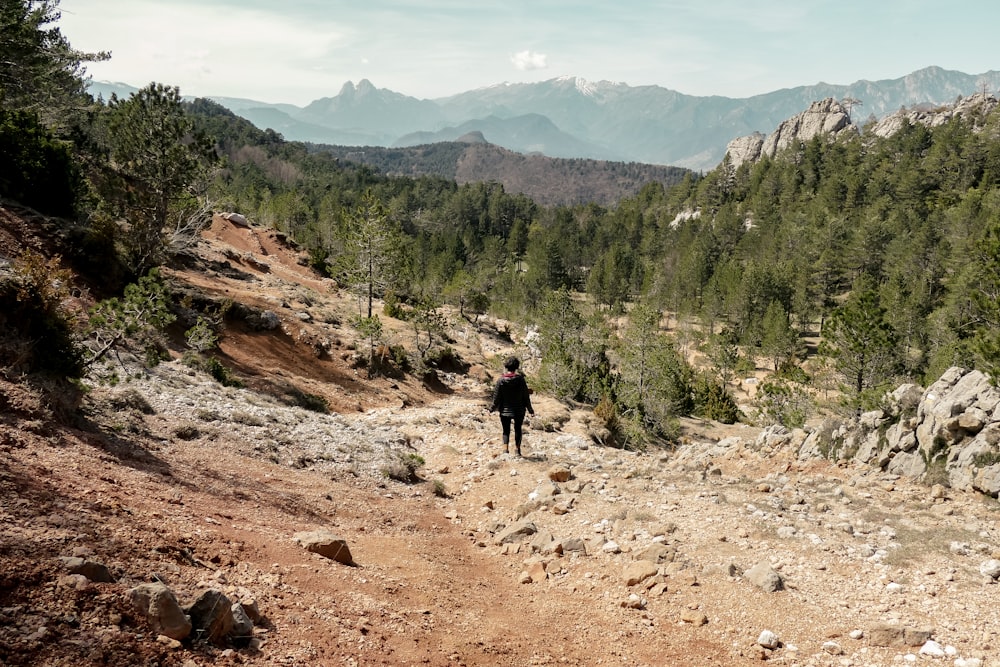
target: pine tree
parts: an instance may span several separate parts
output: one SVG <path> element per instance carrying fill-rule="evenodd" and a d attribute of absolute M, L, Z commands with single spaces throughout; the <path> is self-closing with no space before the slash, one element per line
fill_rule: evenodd
<path fill-rule="evenodd" d="M 72 48 L 56 24 L 61 16 L 58 8 L 59 0 L 0 0 L 0 106 L 9 111 L 28 111 L 37 113 L 48 127 L 66 128 L 74 113 L 89 104 L 89 98 L 86 94 L 86 72 L 83 63 L 105 60 L 111 56 L 107 53 L 85 53 Z"/>
<path fill-rule="evenodd" d="M 105 141 L 108 153 L 109 166 L 97 179 L 108 213 L 121 223 L 119 237 L 124 263 L 138 276 L 162 262 L 167 247 L 168 233 L 185 229 L 189 235 L 196 234 L 207 219 L 207 210 L 204 193 L 208 183 L 207 167 L 216 157 L 208 139 L 194 131 L 193 121 L 186 115 L 178 88 L 152 83 L 123 101 L 113 96 L 109 103 Z"/>
<path fill-rule="evenodd" d="M 886 320 L 886 311 L 881 305 L 873 282 L 864 275 L 855 284 L 852 293 L 844 305 L 833 312 L 823 332 L 824 339 L 822 351 L 833 358 L 837 369 L 845 379 L 857 398 L 865 390 L 880 386 L 893 378 L 899 367 L 898 337 Z"/>
<path fill-rule="evenodd" d="M 371 189 L 367 189 L 356 209 L 344 216 L 338 250 L 333 259 L 335 273 L 360 294 L 366 306 L 366 318 L 373 318 L 373 299 L 390 286 L 400 266 L 400 252 L 401 240 L 399 232 L 388 216 L 387 210 Z"/>

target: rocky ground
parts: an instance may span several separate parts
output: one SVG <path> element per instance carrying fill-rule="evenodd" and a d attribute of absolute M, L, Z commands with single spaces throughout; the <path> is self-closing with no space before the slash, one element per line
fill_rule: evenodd
<path fill-rule="evenodd" d="M 282 324 L 272 331 L 233 325 L 222 341 L 224 360 L 245 380 L 245 388 L 225 387 L 176 359 L 144 373 L 124 363 L 117 384 L 92 382 L 75 419 L 55 413 L 40 388 L 0 378 L 0 665 L 742 665 L 764 661 L 787 665 L 1000 665 L 995 612 L 998 502 L 984 496 L 917 484 L 857 463 L 798 460 L 798 450 L 754 428 L 685 421 L 685 444 L 676 451 L 634 453 L 598 445 L 590 412 L 538 395 L 521 460 L 501 451 L 498 420 L 484 411 L 491 358 L 504 353 L 507 342 L 482 330 L 456 330 L 456 344 L 472 366 L 466 373 L 442 373 L 430 384 L 411 377 L 370 381 L 355 367 L 345 313 L 353 306 L 304 269 L 281 238 L 217 222 L 200 253 L 210 264 L 175 268 L 171 277 L 202 294 L 274 310 Z M 165 585 L 185 608 L 210 589 L 252 612 L 252 626 L 213 642 L 207 630 L 174 640 L 135 606 L 130 591 L 153 582 Z M 314 531 L 334 532 L 349 547 L 351 565 L 305 550 L 301 533 Z M 293 404 L 303 394 L 323 397 L 334 410 L 324 415 Z M 397 482 L 415 467 L 418 480 Z"/>

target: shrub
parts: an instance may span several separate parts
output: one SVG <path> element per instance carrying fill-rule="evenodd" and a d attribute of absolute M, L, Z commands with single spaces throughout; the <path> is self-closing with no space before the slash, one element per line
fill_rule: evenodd
<path fill-rule="evenodd" d="M 326 414 L 330 412 L 329 402 L 324 397 L 297 389 L 291 389 L 292 405 L 317 413 Z"/>
<path fill-rule="evenodd" d="M 694 415 L 728 424 L 733 424 L 741 419 L 741 414 L 735 400 L 722 384 L 705 375 L 701 375 L 696 380 L 693 387 L 694 399 Z"/>
<path fill-rule="evenodd" d="M 98 362 L 113 349 L 134 343 L 146 352 L 147 363 L 160 361 L 166 350 L 157 338 L 161 330 L 176 319 L 171 312 L 168 290 L 160 278 L 158 270 L 154 269 L 136 283 L 127 285 L 121 298 L 110 298 L 101 302 L 91 310 L 88 335 L 90 352 L 84 363 L 89 366 Z"/>
<path fill-rule="evenodd" d="M 37 114 L 21 111 L 7 111 L 0 108 L 0 155 L 5 156 L 0 162 L 0 197 L 13 200 L 50 215 L 68 217 L 72 215 L 75 203 L 75 195 L 79 182 L 79 177 L 68 146 L 54 138 L 40 123 Z"/>
<path fill-rule="evenodd" d="M 76 317 L 63 305 L 69 294 L 70 272 L 61 268 L 59 256 L 47 260 L 39 254 L 27 251 L 14 261 L 10 276 L 0 281 L 0 330 L 11 333 L 4 336 L 0 350 L 0 361 L 6 368 L 19 372 L 42 372 L 70 378 L 81 377 L 85 366 L 82 350 L 77 344 L 75 334 Z"/>
<path fill-rule="evenodd" d="M 415 483 L 420 479 L 416 471 L 425 464 L 424 459 L 415 453 L 411 453 L 398 451 L 394 451 L 389 454 L 386 462 L 382 468 L 382 472 L 387 478 L 406 483 Z"/>
<path fill-rule="evenodd" d="M 199 315 L 195 324 L 185 332 L 185 338 L 187 343 L 190 348 L 199 352 L 205 352 L 215 348 L 218 344 L 218 336 L 215 331 L 211 321 L 203 316 Z"/>
<path fill-rule="evenodd" d="M 231 370 L 215 357 L 207 356 L 192 352 L 186 352 L 182 358 L 182 363 L 188 366 L 209 374 L 211 377 L 224 386 L 231 387 L 240 388 L 244 386 L 243 382 L 233 374 Z"/>
<path fill-rule="evenodd" d="M 789 428 L 798 428 L 803 426 L 812 408 L 811 400 L 804 390 L 795 385 L 781 381 L 766 381 L 761 386 L 755 401 L 757 409 L 757 420 L 761 425 L 780 424 Z"/>

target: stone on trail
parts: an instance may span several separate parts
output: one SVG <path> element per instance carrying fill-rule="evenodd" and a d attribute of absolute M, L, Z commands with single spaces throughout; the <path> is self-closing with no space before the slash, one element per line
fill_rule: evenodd
<path fill-rule="evenodd" d="M 780 640 L 777 634 L 769 630 L 763 630 L 760 634 L 757 640 L 757 644 L 764 648 L 771 650 L 778 648 L 780 645 Z"/>
<path fill-rule="evenodd" d="M 210 589 L 203 592 L 187 610 L 192 622 L 193 630 L 199 638 L 206 639 L 217 644 L 222 643 L 233 631 L 235 622 L 232 609 L 233 602 L 218 589 Z"/>
<path fill-rule="evenodd" d="M 328 531 L 322 530 L 296 533 L 293 537 L 308 551 L 336 561 L 346 565 L 355 565 L 346 540 Z"/>
<path fill-rule="evenodd" d="M 549 479 L 554 482 L 563 483 L 569 481 L 571 477 L 571 472 L 568 467 L 561 465 L 556 465 L 549 469 L 547 475 Z"/>
<path fill-rule="evenodd" d="M 774 592 L 782 590 L 784 585 L 782 578 L 770 565 L 767 561 L 762 561 L 749 570 L 744 573 L 744 577 L 753 584 L 758 587 L 767 592 Z"/>
<path fill-rule="evenodd" d="M 92 582 L 103 583 L 113 583 L 114 579 L 109 570 L 105 565 L 78 557 L 62 557 L 60 559 L 67 571 L 73 574 L 77 574 L 82 575 Z"/>
<path fill-rule="evenodd" d="M 140 585 L 130 590 L 127 595 L 132 607 L 146 618 L 154 632 L 164 635 L 172 639 L 181 640 L 186 638 L 191 632 L 192 624 L 190 617 L 185 614 L 174 595 L 167 586 L 160 583 L 149 583 Z"/>
<path fill-rule="evenodd" d="M 496 538 L 496 544 L 501 545 L 523 540 L 523 538 L 536 534 L 539 531 L 534 523 L 526 520 L 514 524 L 501 533 Z"/>
<path fill-rule="evenodd" d="M 697 610 L 685 609 L 681 613 L 680 620 L 684 623 L 690 624 L 698 627 L 708 624 L 708 617 L 703 613 Z"/>
<path fill-rule="evenodd" d="M 656 564 L 645 560 L 639 560 L 632 562 L 625 566 L 623 575 L 626 586 L 634 586 L 658 574 L 658 568 Z"/>

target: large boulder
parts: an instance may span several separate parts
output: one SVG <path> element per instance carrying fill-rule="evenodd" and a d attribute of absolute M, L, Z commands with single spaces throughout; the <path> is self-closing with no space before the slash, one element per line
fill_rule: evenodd
<path fill-rule="evenodd" d="M 917 411 L 916 438 L 921 451 L 929 461 L 935 455 L 960 441 L 970 433 L 963 428 L 963 423 L 979 431 L 984 426 L 976 416 L 980 412 L 994 414 L 1000 401 L 1000 394 L 991 384 L 988 376 L 979 371 L 968 371 L 962 368 L 952 367 L 925 392 Z M 977 408 L 972 416 L 963 419 L 962 415 L 971 408 Z"/>
<path fill-rule="evenodd" d="M 128 591 L 127 596 L 132 607 L 145 618 L 154 632 L 179 641 L 188 637 L 192 629 L 192 623 L 190 618 L 181 607 L 173 593 L 168 587 L 161 583 L 149 583 L 140 585 Z"/>
<path fill-rule="evenodd" d="M 216 644 L 222 644 L 229 636 L 233 630 L 235 622 L 232 610 L 234 603 L 218 589 L 210 589 L 205 591 L 188 607 L 187 612 L 191 619 L 192 629 L 199 639 L 206 639 Z"/>

